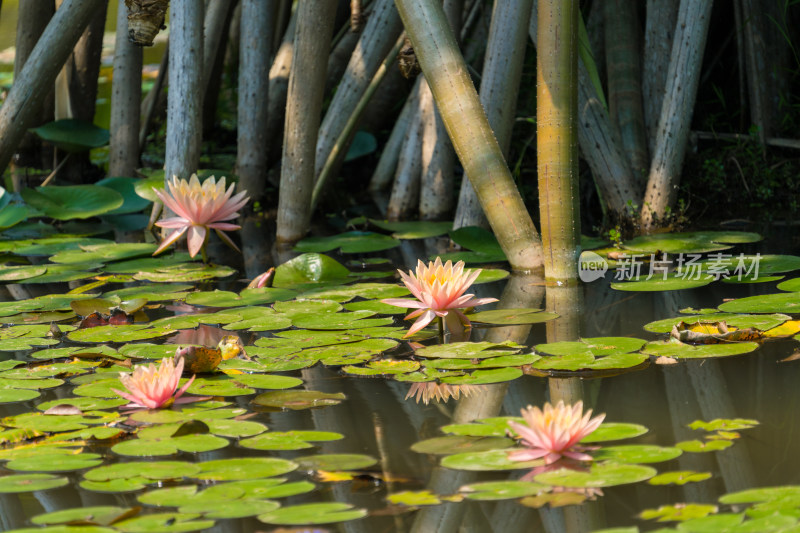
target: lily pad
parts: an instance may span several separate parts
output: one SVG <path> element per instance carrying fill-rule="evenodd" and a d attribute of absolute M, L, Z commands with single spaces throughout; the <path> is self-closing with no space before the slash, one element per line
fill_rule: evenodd
<path fill-rule="evenodd" d="M 393 232 L 392 236 L 396 239 L 419 239 L 433 237 L 445 234 L 451 230 L 453 225 L 452 221 L 443 222 L 423 221 L 386 221 L 373 219 L 369 219 L 370 223 L 384 230 Z"/>
<path fill-rule="evenodd" d="M 445 467 L 458 470 L 477 471 L 496 471 L 532 468 L 543 464 L 543 460 L 525 461 L 513 461 L 508 458 L 508 450 L 498 449 L 485 451 L 461 453 L 445 456 L 441 461 L 441 465 Z"/>
<path fill-rule="evenodd" d="M 653 463 L 667 461 L 675 458 L 681 455 L 682 451 L 677 448 L 663 447 L 652 445 L 621 445 L 619 446 L 613 446 L 603 447 L 593 454 L 596 461 L 613 461 L 619 463 Z"/>
<path fill-rule="evenodd" d="M 452 385 L 478 385 L 507 382 L 521 377 L 523 373 L 521 369 L 510 367 L 482 370 L 477 370 L 467 375 L 462 376 L 444 377 L 440 380 L 444 383 Z"/>
<path fill-rule="evenodd" d="M 644 481 L 656 475 L 657 471 L 653 467 L 635 464 L 624 464 L 608 462 L 591 465 L 588 472 L 574 470 L 563 468 L 534 476 L 534 480 L 539 483 L 557 486 L 585 488 L 592 488 L 607 487 Z"/>
<path fill-rule="evenodd" d="M 669 333 L 673 327 L 681 322 L 685 322 L 689 324 L 697 322 L 706 322 L 710 323 L 725 322 L 727 326 L 739 329 L 749 328 L 753 328 L 764 331 L 774 328 L 782 324 L 791 318 L 787 315 L 778 313 L 766 315 L 739 314 L 735 312 L 727 312 L 725 313 L 702 314 L 664 319 L 648 323 L 644 327 L 645 330 L 657 333 Z"/>
<path fill-rule="evenodd" d="M 276 476 L 293 471 L 298 467 L 297 463 L 283 459 L 268 457 L 252 457 L 248 458 L 236 458 L 215 460 L 198 463 L 198 473 L 189 474 L 194 478 L 209 481 L 249 480 Z"/>
<path fill-rule="evenodd" d="M 503 356 L 517 353 L 524 347 L 512 342 L 505 343 L 477 342 L 460 342 L 456 343 L 428 346 L 418 349 L 415 353 L 417 356 L 429 358 L 484 359 L 485 358 Z"/>
<path fill-rule="evenodd" d="M 51 262 L 58 263 L 66 263 L 70 264 L 97 261 L 103 262 L 112 261 L 150 255 L 158 247 L 154 244 L 142 243 L 113 243 L 115 244 L 86 245 L 77 250 L 68 250 L 55 254 L 49 258 Z"/>
<path fill-rule="evenodd" d="M 316 288 L 308 290 L 300 295 L 300 298 L 323 299 L 339 302 L 348 302 L 357 297 L 368 299 L 377 299 L 397 297 L 409 294 L 408 289 L 397 285 L 382 283 L 357 283 L 352 285 Z"/>
<path fill-rule="evenodd" d="M 458 453 L 478 452 L 508 448 L 514 445 L 514 440 L 502 437 L 476 437 L 451 435 L 449 436 L 437 437 L 417 442 L 411 446 L 411 450 L 420 453 L 443 455 Z"/>
<path fill-rule="evenodd" d="M 362 518 L 367 515 L 367 510 L 354 508 L 350 504 L 330 502 L 332 503 L 323 503 L 303 504 L 283 507 L 272 512 L 259 515 L 258 519 L 263 522 L 271 524 L 284 525 L 302 525 L 331 523 L 347 521 Z"/>
<path fill-rule="evenodd" d="M 381 251 L 394 248 L 400 245 L 400 241 L 389 236 L 372 232 L 356 231 L 351 231 L 328 237 L 309 237 L 302 240 L 297 243 L 294 250 L 300 252 L 326 252 L 339 248 L 341 253 L 365 253 Z"/>
<path fill-rule="evenodd" d="M 344 438 L 343 434 L 331 432 L 311 431 L 294 430 L 286 432 L 267 432 L 251 438 L 239 440 L 239 445 L 245 448 L 261 450 L 295 450 L 313 447 L 311 442 L 328 441 L 338 440 Z"/>
<path fill-rule="evenodd" d="M 0 477 L 0 493 L 9 493 L 28 492 L 44 490 L 65 486 L 69 482 L 67 478 L 43 473 L 41 474 L 30 474 L 8 475 Z"/>
<path fill-rule="evenodd" d="M 134 508 L 127 507 L 107 506 L 96 506 L 92 507 L 82 507 L 62 510 L 40 514 L 32 518 L 31 522 L 38 525 L 66 524 L 73 523 L 88 523 L 102 525 L 109 525 L 124 515 L 133 514 L 137 512 Z"/>
<path fill-rule="evenodd" d="M 648 480 L 648 483 L 652 485 L 683 485 L 687 483 L 704 481 L 711 478 L 712 474 L 708 472 L 682 471 L 673 471 L 659 474 Z"/>
<path fill-rule="evenodd" d="M 41 139 L 54 145 L 61 150 L 72 153 L 85 152 L 93 148 L 97 148 L 108 144 L 110 136 L 109 130 L 95 126 L 92 122 L 70 118 L 53 121 L 31 130 L 38 135 Z"/>
<path fill-rule="evenodd" d="M 173 334 L 177 331 L 168 326 L 154 327 L 143 324 L 131 324 L 127 325 L 109 325 L 77 330 L 68 333 L 67 336 L 72 341 L 88 343 L 119 343 L 158 338 Z"/>
<path fill-rule="evenodd" d="M 199 465 L 185 462 L 173 461 L 165 461 L 145 462 L 137 461 L 111 464 L 94 468 L 84 473 L 84 479 L 97 482 L 142 478 L 151 482 L 178 479 L 196 474 L 202 470 Z"/>
<path fill-rule="evenodd" d="M 78 454 L 56 454 L 46 455 L 40 454 L 34 457 L 16 459 L 6 463 L 6 468 L 17 471 L 38 472 L 64 472 L 84 469 L 96 466 L 103 462 L 101 456 L 94 453 L 82 453 Z"/>
<path fill-rule="evenodd" d="M 96 182 L 95 185 L 109 188 L 118 192 L 123 198 L 123 205 L 116 209 L 108 213 L 114 215 L 136 213 L 141 211 L 150 206 L 152 202 L 138 195 L 135 186 L 142 180 L 137 178 L 125 177 L 108 177 Z"/>
<path fill-rule="evenodd" d="M 628 423 L 604 422 L 593 432 L 582 439 L 580 442 L 585 444 L 627 439 L 636 437 L 644 434 L 648 432 L 648 428 L 643 425 Z"/>
<path fill-rule="evenodd" d="M 775 313 L 800 314 L 800 291 L 787 292 L 746 297 L 723 303 L 719 306 L 719 310 L 730 313 Z"/>
<path fill-rule="evenodd" d="M 465 493 L 465 497 L 472 500 L 487 501 L 510 499 L 515 499 L 537 494 L 541 492 L 550 490 L 550 486 L 537 483 L 522 481 L 508 480 L 506 481 L 499 481 L 475 483 L 461 487 L 458 491 Z"/>
<path fill-rule="evenodd" d="M 697 526 L 702 523 L 702 528 L 698 530 L 692 527 L 689 531 L 722 531 L 729 530 L 743 521 L 743 515 L 735 514 L 715 514 L 718 510 L 717 506 L 709 504 L 696 504 L 691 503 L 678 505 L 664 505 L 656 509 L 647 509 L 638 514 L 639 518 L 660 521 L 691 521 Z"/>
<path fill-rule="evenodd" d="M 151 514 L 146 514 L 122 521 L 114 524 L 114 527 L 125 533 L 140 533 L 156 531 L 163 533 L 182 532 L 206 530 L 214 526 L 214 520 L 195 520 L 201 515 L 198 513 L 155 513 Z"/>
<path fill-rule="evenodd" d="M 655 292 L 675 290 L 691 289 L 705 286 L 716 280 L 713 276 L 707 275 L 700 275 L 697 280 L 688 275 L 684 276 L 673 274 L 669 274 L 666 278 L 655 276 L 648 280 L 643 278 L 631 281 L 611 283 L 613 289 L 624 291 L 643 292 Z"/>
<path fill-rule="evenodd" d="M 759 345 L 753 342 L 741 342 L 726 344 L 716 344 L 694 345 L 681 343 L 673 339 L 665 341 L 653 341 L 646 344 L 642 352 L 651 356 L 659 357 L 661 356 L 679 359 L 691 359 L 711 357 L 727 357 L 751 352 L 757 349 Z"/>
<path fill-rule="evenodd" d="M 452 259 L 454 261 L 463 259 L 467 262 L 486 262 L 505 261 L 506 257 L 494 234 L 484 228 L 476 226 L 468 226 L 454 230 L 449 233 L 451 240 L 460 246 L 474 252 L 473 254 L 446 254 L 442 256 L 442 260 Z"/>
<path fill-rule="evenodd" d="M 370 467 L 377 463 L 377 459 L 366 455 L 358 454 L 321 454 L 294 458 L 301 468 L 308 470 L 322 470 L 327 471 L 350 470 L 358 470 Z"/>
<path fill-rule="evenodd" d="M 44 274 L 47 270 L 47 265 L 20 265 L 18 266 L 5 266 L 0 269 L 0 281 L 4 282 L 25 280 Z"/>
<path fill-rule="evenodd" d="M 212 292 L 196 292 L 191 294 L 186 297 L 186 303 L 193 305 L 197 305 L 217 307 L 234 307 L 256 305 L 261 305 L 274 302 L 278 300 L 284 300 L 293 298 L 297 293 L 286 289 L 265 288 L 244 289 L 239 295 L 232 292 L 216 290 Z"/>
<path fill-rule="evenodd" d="M 290 287 L 304 284 L 346 279 L 350 273 L 348 269 L 337 261 L 323 254 L 317 253 L 304 253 L 280 265 L 276 269 L 273 281 L 273 287 Z"/>
<path fill-rule="evenodd" d="M 26 188 L 21 191 L 22 196 L 26 203 L 42 212 L 45 216 L 59 220 L 83 219 L 109 212 L 123 205 L 123 197 L 115 191 L 107 188 L 90 185 L 56 186 L 51 186 L 46 187 Z"/>

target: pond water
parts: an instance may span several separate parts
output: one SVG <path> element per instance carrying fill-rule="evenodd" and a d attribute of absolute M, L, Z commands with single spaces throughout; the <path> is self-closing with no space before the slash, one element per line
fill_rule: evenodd
<path fill-rule="evenodd" d="M 800 491 L 795 440 L 798 362 L 779 362 L 795 353 L 798 324 L 775 313 L 798 313 L 800 294 L 790 272 L 800 269 L 800 258 L 788 255 L 761 257 L 761 277 L 776 274 L 784 279 L 762 283 L 711 282 L 694 289 L 633 292 L 612 283 L 613 267 L 604 279 L 570 288 L 545 288 L 540 280 L 489 270 L 473 289 L 478 296 L 499 298 L 498 309 L 547 307 L 558 310 L 559 318 L 543 321 L 541 312 L 517 310 L 512 325 L 488 325 L 511 318 L 475 314 L 469 344 L 449 338 L 440 347 L 435 327 L 423 331 L 408 344 L 401 312 L 375 300 L 404 295 L 385 256 L 396 264 L 427 253 L 405 241 L 399 250 L 338 256 L 349 269 L 311 252 L 278 268 L 273 288 L 244 290 L 232 269 L 191 262 L 184 252 L 150 259 L 154 246 L 52 236 L 46 239 L 6 241 L 1 244 L 33 264 L 0 268 L 8 294 L 0 309 L 5 325 L 0 332 L 0 521 L 1 529 L 33 528 L 37 531 L 477 531 L 592 531 L 615 527 L 691 531 L 789 531 L 800 517 Z M 594 466 L 558 461 L 547 471 L 521 467 L 506 457 L 514 446 L 505 417 L 517 417 L 522 407 L 558 400 L 583 403 L 607 417 L 595 436 Z M 119 372 L 175 352 L 176 343 L 213 347 L 223 334 L 238 333 L 251 359 L 233 358 L 195 379 L 187 394 L 212 397 L 204 401 L 157 410 L 121 411 Z M 741 337 L 718 344 L 678 343 L 642 327 L 654 321 L 710 311 L 727 301 L 763 294 L 782 295 L 757 300 L 756 317 L 736 311 L 726 325 L 781 333 L 754 346 Z M 414 381 L 434 383 L 437 376 L 463 395 L 458 400 L 421 402 L 406 397 Z M 107 316 L 115 305 L 128 310 L 137 322 L 72 329 L 92 308 Z M 709 248 L 708 242 L 749 242 L 753 237 L 678 236 L 689 249 Z M 735 245 L 726 254 L 770 252 L 775 242 Z M 788 488 L 751 495 L 741 490 L 782 485 Z M 585 343 L 563 345 L 577 331 Z"/>

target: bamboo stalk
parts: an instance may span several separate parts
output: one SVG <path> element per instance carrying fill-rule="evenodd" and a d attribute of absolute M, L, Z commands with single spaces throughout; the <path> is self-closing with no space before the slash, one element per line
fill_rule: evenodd
<path fill-rule="evenodd" d="M 154 120 L 160 99 L 160 95 L 168 75 L 169 65 L 169 40 L 167 40 L 154 85 L 143 100 L 141 106 L 141 124 L 139 132 L 139 145 L 140 155 L 145 145 L 147 136 Z"/>
<path fill-rule="evenodd" d="M 127 9 L 125 7 L 125 0 L 117 0 L 118 10 L 113 70 L 110 127 L 109 167 L 108 172 L 110 176 L 134 176 L 139 164 L 139 141 L 142 65 L 142 48 L 131 43 L 128 37 Z"/>
<path fill-rule="evenodd" d="M 311 198 L 315 174 L 315 156 L 322 104 L 327 63 L 333 31 L 336 2 L 301 2 L 298 6 L 295 39 L 287 99 L 276 236 L 278 246 L 293 243 L 302 238 L 309 229 L 311 213 Z"/>
<path fill-rule="evenodd" d="M 409 95 L 395 123 L 372 175 L 368 189 L 371 192 L 377 192 L 386 188 L 391 181 L 398 161 L 402 145 L 405 138 L 412 114 L 417 105 L 411 95 Z"/>
<path fill-rule="evenodd" d="M 681 0 L 671 56 L 667 76 L 667 84 L 658 127 L 658 133 L 642 209 L 642 222 L 645 229 L 653 229 L 657 224 L 658 220 L 674 202 L 686 148 L 710 18 L 712 5 L 711 0 Z"/>
<path fill-rule="evenodd" d="M 489 221 L 513 269 L 528 270 L 542 266 L 542 251 L 538 234 L 512 178 L 468 74 L 467 69 L 440 5 L 433 0 L 397 0 L 397 6 L 439 109 L 457 154 L 477 193 Z"/>
<path fill-rule="evenodd" d="M 657 126 L 665 91 L 667 71 L 663 66 L 668 64 L 674 35 L 679 4 L 679 0 L 647 0 L 646 9 L 646 21 L 644 38 L 643 59 L 642 94 L 644 115 L 647 130 L 648 148 L 651 154 L 655 147 L 655 142 Z"/>
<path fill-rule="evenodd" d="M 409 124 L 406 133 L 400 152 L 391 193 L 386 211 L 386 218 L 393 221 L 405 219 L 418 204 L 419 186 L 421 163 L 419 156 L 421 145 L 421 123 L 417 115 L 421 112 L 422 105 L 419 101 L 422 97 L 421 85 L 424 79 L 419 78 L 410 98 L 416 103 L 409 120 Z"/>

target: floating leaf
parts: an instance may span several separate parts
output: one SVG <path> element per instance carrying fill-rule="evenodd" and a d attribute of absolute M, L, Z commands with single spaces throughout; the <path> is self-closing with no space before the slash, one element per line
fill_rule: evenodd
<path fill-rule="evenodd" d="M 452 436 L 437 437 L 417 442 L 411 446 L 411 450 L 420 453 L 446 455 L 456 453 L 480 452 L 482 451 L 502 449 L 510 447 L 514 445 L 514 440 L 502 437 L 476 437 L 452 435 Z"/>
<path fill-rule="evenodd" d="M 415 353 L 417 356 L 429 358 L 447 358 L 470 359 L 480 359 L 508 355 L 518 353 L 523 347 L 514 343 L 504 343 L 500 344 L 488 342 L 458 342 L 456 343 L 428 346 L 418 349 Z"/>
<path fill-rule="evenodd" d="M 400 245 L 400 241 L 386 235 L 371 232 L 357 231 L 351 231 L 328 237 L 307 237 L 296 244 L 294 250 L 302 253 L 313 252 L 321 253 L 339 248 L 341 253 L 365 253 L 381 251 L 394 248 Z"/>
<path fill-rule="evenodd" d="M 263 433 L 255 437 L 244 439 L 239 441 L 239 445 L 245 448 L 261 450 L 294 450 L 308 448 L 313 446 L 310 442 L 329 441 L 338 440 L 345 437 L 341 434 L 332 432 L 310 431 L 295 430 L 286 432 L 273 432 Z"/>
<path fill-rule="evenodd" d="M 620 446 L 611 446 L 603 447 L 593 454 L 595 461 L 613 461 L 619 463 L 653 463 L 667 461 L 675 458 L 681 455 L 682 451 L 677 448 L 654 446 L 656 445 L 622 445 Z"/>
<path fill-rule="evenodd" d="M 357 454 L 321 454 L 317 455 L 298 457 L 293 459 L 303 468 L 309 470 L 322 470 L 326 471 L 339 470 L 358 470 L 367 468 L 377 463 L 376 459 L 367 455 Z"/>
<path fill-rule="evenodd" d="M 747 429 L 757 426 L 759 422 L 753 419 L 748 419 L 738 418 L 736 419 L 715 419 L 708 422 L 700 420 L 695 421 L 688 425 L 691 429 L 701 429 L 710 432 L 724 430 L 729 430 L 727 431 Z"/>
<path fill-rule="evenodd" d="M 733 445 L 733 442 L 729 440 L 713 440 L 707 441 L 692 440 L 688 441 L 677 442 L 674 446 L 686 452 L 697 453 L 716 451 L 720 451 Z"/>
<path fill-rule="evenodd" d="M 174 461 L 141 462 L 137 461 L 100 466 L 85 472 L 83 477 L 87 480 L 99 482 L 130 479 L 134 480 L 141 478 L 150 482 L 162 480 L 177 479 L 188 476 L 192 476 L 201 471 L 200 466 L 196 464 Z"/>
<path fill-rule="evenodd" d="M 355 509 L 352 505 L 343 503 L 314 503 L 288 506 L 257 516 L 260 521 L 271 524 L 286 525 L 305 525 L 331 523 L 347 521 L 362 518 L 367 515 L 367 511 L 363 509 Z"/>
<path fill-rule="evenodd" d="M 730 313 L 716 313 L 712 315 L 707 314 L 670 318 L 651 322 L 643 326 L 645 330 L 657 333 L 669 333 L 673 327 L 677 325 L 681 322 L 692 323 L 715 323 L 724 322 L 730 327 L 741 329 L 752 328 L 764 331 L 774 328 L 782 324 L 792 317 L 782 314 L 757 315 Z"/>
<path fill-rule="evenodd" d="M 72 153 L 84 152 L 108 144 L 110 135 L 109 130 L 99 127 L 88 121 L 70 118 L 53 121 L 31 130 L 43 140 L 52 144 L 61 150 Z"/>
<path fill-rule="evenodd" d="M 4 282 L 25 280 L 31 278 L 44 274 L 47 270 L 47 265 L 20 265 L 18 266 L 5 266 L 0 269 L 0 281 Z"/>
<path fill-rule="evenodd" d="M 45 216 L 59 220 L 82 219 L 109 212 L 123 205 L 123 197 L 115 191 L 107 188 L 90 185 L 56 186 L 51 186 L 46 187 L 26 188 L 21 191 L 22 196 L 26 203 L 42 212 Z"/>
<path fill-rule="evenodd" d="M 296 292 L 285 289 L 265 288 L 244 289 L 239 295 L 232 292 L 216 290 L 212 292 L 196 292 L 191 294 L 186 297 L 186 303 L 193 305 L 197 305 L 217 307 L 234 307 L 254 305 L 261 305 L 274 302 L 278 300 L 290 299 L 294 297 Z"/>
<path fill-rule="evenodd" d="M 113 526 L 124 533 L 134 533 L 158 531 L 160 533 L 166 533 L 192 531 L 206 530 L 214 526 L 214 520 L 194 520 L 200 516 L 199 513 L 155 513 L 151 514 L 146 514 L 116 523 Z"/>
<path fill-rule="evenodd" d="M 10 475 L 0 476 L 0 493 L 6 493 L 29 492 L 44 490 L 65 486 L 69 482 L 67 478 L 56 476 L 49 474 L 21 474 L 17 475 Z"/>
<path fill-rule="evenodd" d="M 129 177 L 108 177 L 96 182 L 95 185 L 109 188 L 119 193 L 123 198 L 123 204 L 118 208 L 108 213 L 114 215 L 135 213 L 141 211 L 150 206 L 151 201 L 140 196 L 136 193 L 136 184 L 143 180 Z"/>
<path fill-rule="evenodd" d="M 627 439 L 636 437 L 647 433 L 648 429 L 643 425 L 628 423 L 604 422 L 593 432 L 582 439 L 580 442 L 585 444 Z"/>
<path fill-rule="evenodd" d="M 543 464 L 543 460 L 525 461 L 513 461 L 508 458 L 508 450 L 498 449 L 486 451 L 461 453 L 445 456 L 441 461 L 441 465 L 448 468 L 460 470 L 477 471 L 494 471 L 532 468 Z"/>
<path fill-rule="evenodd" d="M 476 370 L 468 375 L 452 377 L 444 377 L 440 380 L 444 383 L 452 385 L 479 385 L 496 383 L 500 383 L 513 380 L 522 376 L 522 369 L 510 367 L 501 368 L 482 370 Z"/>
<path fill-rule="evenodd" d="M 328 256 L 318 253 L 304 253 L 280 265 L 276 269 L 273 281 L 273 287 L 290 287 L 304 284 L 346 279 L 350 273 L 348 269 L 338 262 Z"/>
<path fill-rule="evenodd" d="M 407 288 L 396 285 L 383 283 L 356 283 L 356 284 L 345 286 L 326 287 L 311 289 L 301 294 L 300 298 L 322 299 L 331 300 L 338 302 L 347 302 L 357 297 L 369 299 L 377 299 L 398 297 L 407 295 L 409 292 Z"/>
<path fill-rule="evenodd" d="M 439 236 L 449 232 L 453 225 L 452 221 L 445 222 L 423 221 L 385 221 L 373 219 L 369 219 L 370 223 L 384 230 L 393 232 L 392 236 L 396 239 L 420 239 Z"/>
<path fill-rule="evenodd" d="M 96 466 L 102 463 L 102 459 L 100 455 L 92 453 L 81 453 L 76 455 L 56 454 L 52 454 L 48 455 L 40 454 L 34 457 L 15 459 L 10 461 L 6 464 L 6 468 L 17 471 L 58 472 L 64 472 L 84 469 Z"/>
<path fill-rule="evenodd" d="M 727 344 L 716 344 L 694 345 L 681 343 L 673 339 L 666 341 L 653 341 L 646 344 L 642 351 L 646 354 L 657 357 L 661 356 L 679 359 L 687 359 L 713 357 L 724 357 L 738 355 L 751 352 L 757 349 L 759 345 L 753 342 L 743 342 Z"/>
<path fill-rule="evenodd" d="M 679 521 L 696 520 L 700 518 L 707 517 L 712 519 L 701 522 L 706 526 L 698 531 L 719 531 L 726 530 L 741 523 L 743 519 L 743 515 L 739 514 L 715 514 L 718 510 L 717 506 L 709 504 L 690 504 L 670 505 L 666 505 L 662 506 L 657 509 L 648 509 L 641 512 L 638 516 L 643 519 L 656 520 L 660 522 L 671 521 Z M 697 531 L 697 529 L 689 529 L 689 531 Z M 700 522 L 694 522 L 696 526 Z"/>
<path fill-rule="evenodd" d="M 67 336 L 70 340 L 78 342 L 95 343 L 121 343 L 163 337 L 177 332 L 169 326 L 152 327 L 144 324 L 129 324 L 127 325 L 108 325 L 72 331 Z"/>
<path fill-rule="evenodd" d="M 97 261 L 104 262 L 150 255 L 158 247 L 154 244 L 142 243 L 115 243 L 111 244 L 85 245 L 76 250 L 68 250 L 57 253 L 50 257 L 50 261 L 57 263 L 66 263 L 70 264 Z"/>
<path fill-rule="evenodd" d="M 650 279 L 644 279 L 646 276 L 637 280 L 622 282 L 610 283 L 613 289 L 624 291 L 645 292 L 654 292 L 690 289 L 706 286 L 715 280 L 714 276 L 706 275 L 697 276 L 700 279 L 694 279 L 695 276 L 670 274 L 666 278 L 655 276 Z"/>
<path fill-rule="evenodd" d="M 104 525 L 108 525 L 125 515 L 132 514 L 136 514 L 136 509 L 128 507 L 106 506 L 96 506 L 92 507 L 82 507 L 62 510 L 41 514 L 31 518 L 31 522 L 38 525 L 66 524 L 73 523 L 86 523 Z"/>
<path fill-rule="evenodd" d="M 682 485 L 693 482 L 700 482 L 711 478 L 712 474 L 708 472 L 682 471 L 674 471 L 670 472 L 664 472 L 648 480 L 648 483 L 652 485 Z"/>
<path fill-rule="evenodd" d="M 607 487 L 644 481 L 656 475 L 657 471 L 649 466 L 608 462 L 606 463 L 592 464 L 589 471 L 577 471 L 565 468 L 539 474 L 534 477 L 535 482 L 556 486 L 590 488 Z"/>
<path fill-rule="evenodd" d="M 420 491 L 401 491 L 392 493 L 386 498 L 391 504 L 398 505 L 412 506 L 412 507 L 428 505 L 437 505 L 442 503 L 442 500 L 436 495 L 427 490 Z"/>
<path fill-rule="evenodd" d="M 537 494 L 550 489 L 550 487 L 546 485 L 531 482 L 511 480 L 503 481 L 487 482 L 475 483 L 461 487 L 458 491 L 465 493 L 465 497 L 472 500 L 489 501 L 509 499 L 515 499 Z"/>
<path fill-rule="evenodd" d="M 237 458 L 214 460 L 196 464 L 199 469 L 196 473 L 189 474 L 193 478 L 209 481 L 247 480 L 277 476 L 293 471 L 298 467 L 297 463 L 283 459 L 268 457 L 253 457 L 249 458 Z"/>
<path fill-rule="evenodd" d="M 753 296 L 742 298 L 726 302 L 719 306 L 719 310 L 730 313 L 773 313 L 800 314 L 800 291 Z"/>

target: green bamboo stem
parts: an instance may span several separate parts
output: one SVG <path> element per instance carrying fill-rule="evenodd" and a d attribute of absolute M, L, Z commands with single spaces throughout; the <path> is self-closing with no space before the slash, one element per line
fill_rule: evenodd
<path fill-rule="evenodd" d="M 545 278 L 561 284 L 573 282 L 577 279 L 577 258 L 579 251 L 580 221 L 577 182 L 577 72 L 578 56 L 577 49 L 578 5 L 570 0 L 538 0 L 537 63 L 537 162 L 539 181 L 540 220 L 544 253 Z"/>
<path fill-rule="evenodd" d="M 518 270 L 532 270 L 542 266 L 542 251 L 539 236 L 512 178 L 479 100 L 462 57 L 440 4 L 434 0 L 396 0 L 397 7 L 405 26 L 457 154 L 480 200 L 492 228 L 513 269 Z"/>
<path fill-rule="evenodd" d="M 403 42 L 401 37 L 395 44 L 375 73 L 367 88 L 361 97 L 330 150 L 313 189 L 311 200 L 311 212 L 317 206 L 320 196 L 338 163 L 347 148 L 358 123 L 369 102 L 395 60 Z"/>

